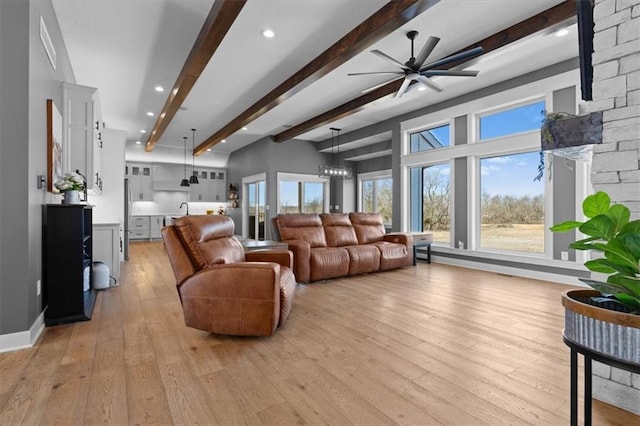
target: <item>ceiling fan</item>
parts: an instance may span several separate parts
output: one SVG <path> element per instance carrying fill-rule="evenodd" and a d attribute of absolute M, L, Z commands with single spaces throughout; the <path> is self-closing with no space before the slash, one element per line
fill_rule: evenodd
<path fill-rule="evenodd" d="M 399 98 L 406 92 L 413 80 L 441 93 L 442 88 L 428 77 L 437 76 L 474 77 L 478 75 L 479 71 L 463 70 L 445 70 L 435 69 L 440 67 L 476 56 L 483 53 L 483 47 L 478 47 L 446 57 L 430 63 L 424 64 L 427 58 L 431 53 L 440 39 L 434 36 L 430 36 L 416 58 L 414 55 L 414 41 L 418 34 L 418 31 L 409 31 L 406 35 L 411 41 L 411 58 L 404 64 L 379 50 L 373 50 L 370 52 L 402 69 L 398 71 L 365 72 L 361 73 L 349 73 L 348 76 L 379 74 L 396 74 L 394 78 L 364 90 L 363 93 L 367 93 L 394 81 L 405 78 L 395 97 Z"/>

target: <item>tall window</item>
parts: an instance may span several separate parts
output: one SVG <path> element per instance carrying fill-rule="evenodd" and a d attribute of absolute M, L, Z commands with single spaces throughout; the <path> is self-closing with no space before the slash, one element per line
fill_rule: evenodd
<path fill-rule="evenodd" d="M 361 208 L 363 212 L 377 213 L 381 213 L 384 225 L 392 225 L 392 177 L 382 177 L 381 178 L 361 179 L 361 191 L 362 197 Z"/>
<path fill-rule="evenodd" d="M 544 181 L 533 181 L 532 175 L 539 161 L 539 152 L 506 155 L 480 159 L 480 186 L 481 190 L 480 211 L 481 221 L 480 238 L 480 248 L 527 252 L 536 253 L 544 253 L 545 247 L 544 198 Z"/>
<path fill-rule="evenodd" d="M 410 151 L 411 153 L 446 147 L 450 147 L 450 124 L 432 128 L 413 133 L 410 134 Z"/>
<path fill-rule="evenodd" d="M 451 213 L 450 208 L 451 196 L 450 173 L 450 165 L 446 163 L 411 169 L 411 231 L 428 231 L 433 233 L 433 242 L 445 245 L 450 245 L 451 237 Z"/>
<path fill-rule="evenodd" d="M 325 181 L 306 181 L 301 179 L 291 180 L 284 178 L 279 181 L 279 213 L 322 213 L 325 209 Z"/>

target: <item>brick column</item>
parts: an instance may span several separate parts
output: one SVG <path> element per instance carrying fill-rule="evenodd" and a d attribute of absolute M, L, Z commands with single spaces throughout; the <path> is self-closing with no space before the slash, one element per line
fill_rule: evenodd
<path fill-rule="evenodd" d="M 640 219 L 640 0 L 596 0 L 594 11 L 594 50 L 592 62 L 594 68 L 593 101 L 588 104 L 589 111 L 603 111 L 603 143 L 594 147 L 591 179 L 594 189 L 607 192 L 613 201 L 623 203 L 631 209 L 633 219 Z M 640 376 L 599 363 L 594 363 L 593 394 L 595 398 L 640 415 Z"/>

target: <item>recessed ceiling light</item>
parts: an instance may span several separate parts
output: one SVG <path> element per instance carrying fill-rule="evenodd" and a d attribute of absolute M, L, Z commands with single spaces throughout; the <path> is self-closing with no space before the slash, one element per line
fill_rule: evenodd
<path fill-rule="evenodd" d="M 143 129 L 139 131 L 141 132 L 140 133 L 144 134 L 148 132 L 147 131 Z"/>
<path fill-rule="evenodd" d="M 207 152 L 211 152 L 213 150 L 211 148 L 207 148 L 206 150 Z"/>
<path fill-rule="evenodd" d="M 165 113 L 163 113 L 165 112 L 161 113 L 160 117 L 163 118 L 165 117 Z"/>
<path fill-rule="evenodd" d="M 146 115 L 152 117 L 154 116 L 154 113 L 152 112 L 147 112 Z"/>
<path fill-rule="evenodd" d="M 270 29 L 265 29 L 262 31 L 262 35 L 267 38 L 273 38 L 275 35 L 274 31 Z"/>
<path fill-rule="evenodd" d="M 221 143 L 226 143 L 226 141 L 227 140 L 223 139 L 222 138 Z"/>
<path fill-rule="evenodd" d="M 423 91 L 427 89 L 426 88 L 424 85 L 420 85 L 417 90 L 419 91 Z"/>
<path fill-rule="evenodd" d="M 154 129 L 152 132 L 152 135 L 156 133 L 156 132 Z"/>
<path fill-rule="evenodd" d="M 135 144 L 140 145 L 141 144 L 141 140 L 140 142 L 139 140 L 135 142 Z"/>
<path fill-rule="evenodd" d="M 155 91 L 160 92 L 164 92 L 165 89 L 161 86 L 157 86 L 153 89 L 155 89 Z"/>
<path fill-rule="evenodd" d="M 555 34 L 556 37 L 561 37 L 565 36 L 569 34 L 569 30 L 565 28 L 558 30 Z"/>
<path fill-rule="evenodd" d="M 242 127 L 243 132 L 244 131 L 247 131 L 249 129 L 246 127 Z"/>

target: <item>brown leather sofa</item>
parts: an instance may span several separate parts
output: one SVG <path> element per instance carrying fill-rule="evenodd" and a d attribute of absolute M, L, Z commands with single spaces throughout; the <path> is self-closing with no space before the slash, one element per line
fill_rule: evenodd
<path fill-rule="evenodd" d="M 279 214 L 275 220 L 281 240 L 288 244 L 294 258 L 294 272 L 299 282 L 306 282 L 392 269 L 413 264 L 413 238 L 411 234 L 399 233 L 386 234 L 381 215 L 372 213 L 325 214 Z"/>
<path fill-rule="evenodd" d="M 176 219 L 173 225 L 162 228 L 162 235 L 174 274 L 187 326 L 216 334 L 263 336 L 272 335 L 277 327 L 283 325 L 290 313 L 294 297 L 296 282 L 291 266 L 293 261 L 291 252 L 287 250 L 262 250 L 247 252 L 234 234 L 234 223 L 230 217 L 217 215 L 187 216 Z"/>

